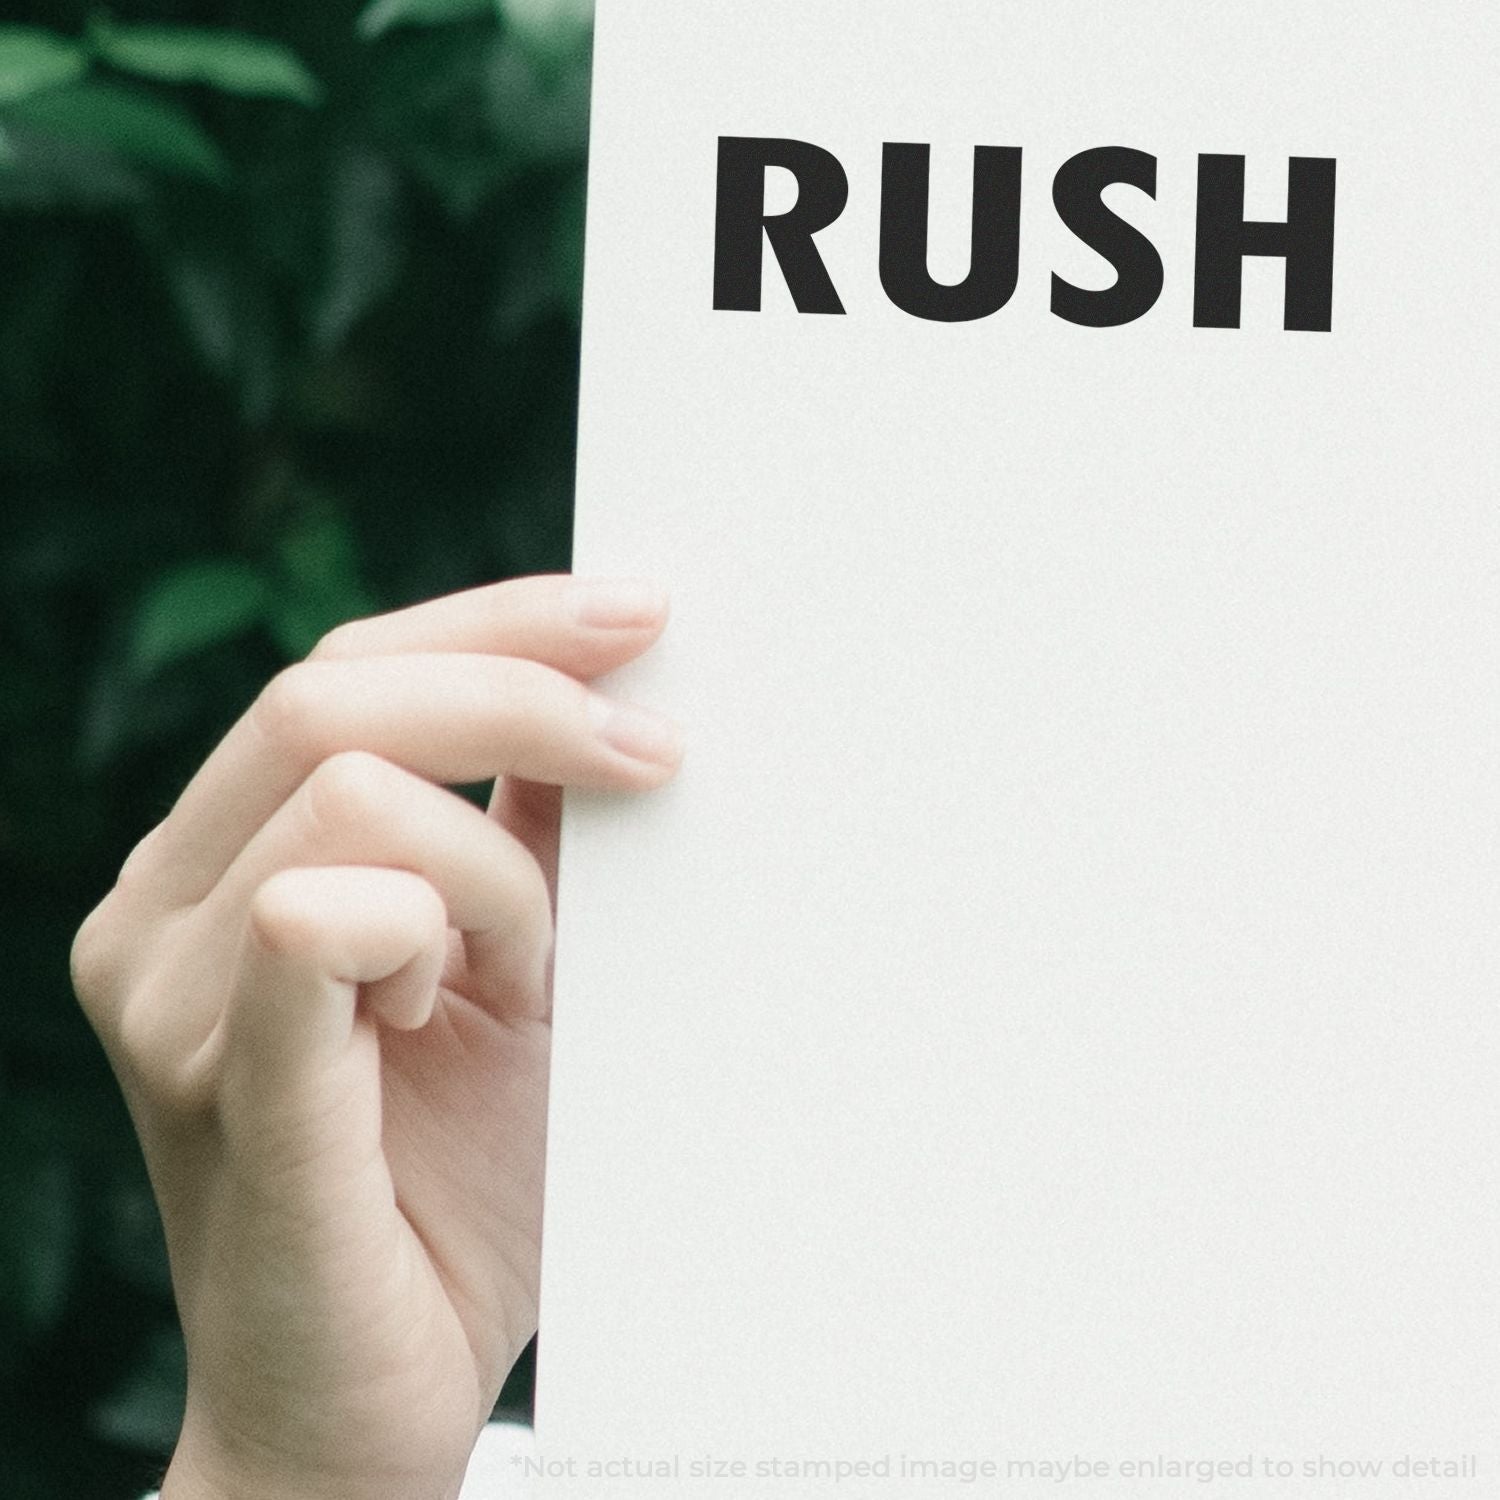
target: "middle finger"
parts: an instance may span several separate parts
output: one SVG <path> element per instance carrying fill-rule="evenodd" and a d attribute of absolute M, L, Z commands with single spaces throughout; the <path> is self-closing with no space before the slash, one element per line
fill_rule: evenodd
<path fill-rule="evenodd" d="M 530 781 L 602 790 L 645 790 L 669 780 L 681 756 L 680 735 L 670 722 L 648 710 L 609 699 L 554 668 L 521 659 L 457 653 L 303 662 L 282 672 L 227 734 L 139 854 L 139 885 L 168 908 L 193 904 L 206 896 L 250 838 L 321 761 L 347 750 L 364 750 L 437 783 L 463 784 L 509 774 Z"/>

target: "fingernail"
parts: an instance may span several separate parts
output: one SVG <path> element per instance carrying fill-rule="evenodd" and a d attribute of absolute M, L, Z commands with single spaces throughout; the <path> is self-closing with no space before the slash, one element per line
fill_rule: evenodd
<path fill-rule="evenodd" d="M 572 586 L 569 597 L 574 616 L 578 623 L 587 627 L 613 629 L 653 625 L 666 610 L 667 600 L 663 590 L 645 580 L 579 580 Z"/>
<path fill-rule="evenodd" d="M 677 726 L 664 717 L 648 709 L 595 695 L 591 703 L 598 735 L 610 746 L 631 758 L 660 765 L 675 765 L 682 755 L 682 735 Z"/>

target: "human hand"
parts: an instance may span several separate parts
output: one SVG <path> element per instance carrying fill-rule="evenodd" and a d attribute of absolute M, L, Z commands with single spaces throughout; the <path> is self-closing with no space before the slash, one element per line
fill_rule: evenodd
<path fill-rule="evenodd" d="M 209 757 L 167 816 L 129 856 L 115 886 L 81 926 L 71 954 L 75 988 L 121 1082 L 160 1203 L 189 1361 L 187 1414 L 163 1500 L 446 1499 L 456 1494 L 469 1454 L 507 1373 L 536 1327 L 557 835 L 562 786 L 644 791 L 670 779 L 681 755 L 676 730 L 653 714 L 620 705 L 583 685 L 647 650 L 665 625 L 665 604 L 648 589 L 551 577 L 515 580 L 340 627 L 269 685 Z M 440 784 L 470 783 L 498 777 L 487 815 Z"/>

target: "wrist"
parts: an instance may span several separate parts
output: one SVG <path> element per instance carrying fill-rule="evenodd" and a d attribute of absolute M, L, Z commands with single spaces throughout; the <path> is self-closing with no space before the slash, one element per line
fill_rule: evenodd
<path fill-rule="evenodd" d="M 374 1496 L 374 1490 L 361 1491 L 344 1486 L 334 1487 L 319 1483 L 306 1476 L 272 1475 L 255 1473 L 223 1463 L 204 1464 L 179 1445 L 161 1485 L 159 1500 L 250 1500 L 254 1497 L 276 1496 L 279 1500 L 363 1500 L 364 1495 Z"/>
<path fill-rule="evenodd" d="M 389 1500 L 398 1491 L 405 1500 L 455 1500 L 462 1483 L 461 1475 L 446 1483 L 438 1479 L 416 1487 L 404 1478 L 397 1487 L 373 1478 L 317 1473 L 289 1458 L 282 1462 L 270 1460 L 252 1462 L 230 1455 L 221 1447 L 191 1436 L 184 1430 L 161 1484 L 158 1500 L 306 1500 Z"/>

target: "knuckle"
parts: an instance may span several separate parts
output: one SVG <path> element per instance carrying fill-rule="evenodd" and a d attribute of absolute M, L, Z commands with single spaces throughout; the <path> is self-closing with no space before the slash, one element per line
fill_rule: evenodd
<path fill-rule="evenodd" d="M 311 661 L 345 659 L 358 654 L 358 622 L 350 621 L 334 627 L 322 636 L 305 659 Z"/>
<path fill-rule="evenodd" d="M 112 898 L 107 895 L 84 919 L 73 939 L 69 955 L 70 980 L 76 997 L 87 1015 L 93 1021 L 114 989 L 118 963 L 118 949 L 111 932 Z"/>
<path fill-rule="evenodd" d="M 446 939 L 449 922 L 447 907 L 442 895 L 432 883 L 423 877 L 414 875 L 412 881 L 412 913 L 419 930 L 432 939 Z"/>
<path fill-rule="evenodd" d="M 446 951 L 450 924 L 446 905 L 438 891 L 429 882 L 414 876 L 409 895 L 403 897 L 403 920 L 406 931 L 414 948 L 423 951 L 431 950 Z"/>
<path fill-rule="evenodd" d="M 265 741 L 275 747 L 296 753 L 316 753 L 325 718 L 324 706 L 328 686 L 316 666 L 303 662 L 284 668 L 262 690 L 251 709 L 255 724 Z"/>
<path fill-rule="evenodd" d="M 523 669 L 515 678 L 514 701 L 526 716 L 527 722 L 540 726 L 550 721 L 565 726 L 569 731 L 592 738 L 595 728 L 596 694 L 587 683 L 569 675 L 543 670 L 537 673 Z"/>
<path fill-rule="evenodd" d="M 247 906 L 247 925 L 252 935 L 265 949 L 283 956 L 304 955 L 317 952 L 322 942 L 322 931 L 316 910 L 308 900 L 304 881 L 299 871 L 291 869 L 274 872 L 263 881 L 253 893 Z"/>
<path fill-rule="evenodd" d="M 304 784 L 308 816 L 317 828 L 335 832 L 366 825 L 390 802 L 401 774 L 395 768 L 370 751 L 347 750 L 335 753 L 319 763 Z"/>
<path fill-rule="evenodd" d="M 171 918 L 143 918 L 135 904 L 124 898 L 118 885 L 89 913 L 75 935 L 70 952 L 70 973 L 76 996 L 128 1098 L 146 1103 L 152 1108 L 197 1107 L 199 1092 L 192 1087 L 192 1071 L 180 1054 L 184 1009 L 172 1000 L 182 997 L 177 960 L 181 952 Z"/>
<path fill-rule="evenodd" d="M 113 886 L 88 913 L 74 935 L 69 953 L 69 975 L 75 994 L 87 1012 L 111 999 L 121 984 L 130 956 L 143 950 L 149 930 L 146 918 L 151 909 L 149 900 L 154 884 L 151 850 L 163 828 L 158 824 L 134 845 L 117 874 Z"/>
<path fill-rule="evenodd" d="M 163 825 L 158 824 L 135 844 L 124 861 L 116 877 L 115 891 L 131 895 L 148 892 L 155 880 L 153 849 L 163 830 Z"/>
<path fill-rule="evenodd" d="M 155 1022 L 151 1006 L 138 999 L 121 1007 L 110 1048 L 123 1070 L 130 1078 L 146 1088 L 149 1094 L 165 1091 L 165 1072 L 159 1037 L 159 1027 Z"/>
<path fill-rule="evenodd" d="M 184 1058 L 169 1018 L 164 1017 L 159 997 L 142 988 L 122 1006 L 112 1035 L 106 1039 L 106 1050 L 127 1094 L 143 1103 L 159 1120 L 172 1115 L 198 1113 L 212 1098 L 211 1075 L 198 1066 L 194 1057 Z"/>

